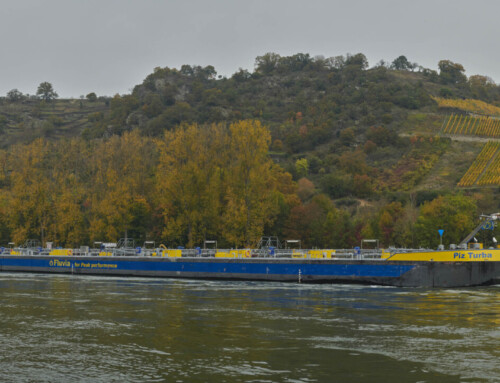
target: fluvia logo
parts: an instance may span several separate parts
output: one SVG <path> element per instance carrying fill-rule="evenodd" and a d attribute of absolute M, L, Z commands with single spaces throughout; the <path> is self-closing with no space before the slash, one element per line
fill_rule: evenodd
<path fill-rule="evenodd" d="M 60 260 L 54 259 L 56 260 L 51 260 L 49 263 L 50 266 L 55 267 L 71 267 L 71 262 L 70 262 L 66 260 Z"/>

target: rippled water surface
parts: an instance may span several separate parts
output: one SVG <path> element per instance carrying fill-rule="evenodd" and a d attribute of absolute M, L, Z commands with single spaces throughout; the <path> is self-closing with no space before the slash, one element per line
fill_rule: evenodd
<path fill-rule="evenodd" d="M 465 289 L 409 289 L 348 285 L 327 285 L 114 278 L 0 273 L 0 382 L 339 382 L 500 382 L 500 286 Z"/>

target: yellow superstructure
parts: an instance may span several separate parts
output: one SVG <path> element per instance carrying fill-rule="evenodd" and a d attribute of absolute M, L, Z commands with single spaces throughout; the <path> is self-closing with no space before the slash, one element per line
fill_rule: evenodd
<path fill-rule="evenodd" d="M 382 249 L 381 256 L 382 259 L 388 259 L 391 255 L 390 251 L 388 251 L 384 249 Z"/>
<path fill-rule="evenodd" d="M 424 261 L 447 262 L 466 262 L 489 261 L 500 261 L 500 249 L 462 250 L 456 250 L 412 252 L 404 253 L 397 253 L 387 258 L 387 260 L 394 261 Z"/>
<path fill-rule="evenodd" d="M 58 256 L 68 256 L 73 255 L 73 250 L 71 249 L 54 249 L 50 251 L 49 255 Z"/>
<path fill-rule="evenodd" d="M 113 254 L 113 252 L 109 251 L 101 251 L 100 253 L 99 251 L 99 256 L 112 256 Z"/>
<path fill-rule="evenodd" d="M 309 258 L 314 259 L 331 259 L 334 254 L 335 254 L 335 250 L 327 249 L 322 249 L 318 250 L 309 250 L 307 254 Z"/>
<path fill-rule="evenodd" d="M 166 249 L 162 251 L 162 257 L 168 257 L 175 258 L 182 257 L 182 250 L 180 249 Z"/>
<path fill-rule="evenodd" d="M 251 250 L 249 249 L 234 249 L 236 250 L 222 251 L 216 251 L 215 256 L 217 258 L 250 258 L 251 256 Z"/>
<path fill-rule="evenodd" d="M 319 259 L 332 259 L 336 253 L 336 250 L 328 249 L 322 249 L 306 250 L 294 249 L 292 252 L 292 258 L 296 258 Z"/>

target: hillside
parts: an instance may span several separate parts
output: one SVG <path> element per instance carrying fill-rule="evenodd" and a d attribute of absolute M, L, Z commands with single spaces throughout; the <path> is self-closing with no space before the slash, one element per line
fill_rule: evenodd
<path fill-rule="evenodd" d="M 296 182 L 296 202 L 291 199 L 277 211 L 267 206 L 274 218 L 262 221 L 260 233 L 300 237 L 312 245 L 346 246 L 356 244 L 361 237 L 378 237 L 386 244 L 417 245 L 416 241 L 436 242 L 417 235 L 423 207 L 433 204 L 454 204 L 454 209 L 472 209 L 475 213 L 496 211 L 500 206 L 499 182 L 500 152 L 494 142 L 499 139 L 500 127 L 497 117 L 500 104 L 500 87 L 484 76 L 465 77 L 462 65 L 445 60 L 439 62 L 439 72 L 411 64 L 402 55 L 390 65 L 380 65 L 370 68 L 363 54 L 324 58 L 301 54 L 285 57 L 270 53 L 256 58 L 255 72 L 240 70 L 229 78 L 218 76 L 214 68 L 184 65 L 180 69 L 156 68 L 131 94 L 93 100 L 14 101 L 5 99 L 0 102 L 0 129 L 1 147 L 6 149 L 6 165 L 14 144 L 28 144 L 39 137 L 55 144 L 72 139 L 85 146 L 95 158 L 92 150 L 114 137 L 135 131 L 151 149 L 153 157 L 163 149 L 157 146 L 167 132 L 175 134 L 179 125 L 204 126 L 256 120 L 269 129 L 269 154 L 273 161 L 290 174 Z M 167 239 L 183 245 L 191 238 L 187 231 L 167 222 L 165 231 L 147 224 L 141 235 Z M 152 196 L 145 196 L 150 214 L 161 208 Z M 155 177 L 158 159 L 153 158 L 148 173 Z M 339 232 L 336 241 L 327 240 L 328 232 Z M 9 176 L 4 176 L 4 190 L 10 188 Z M 12 233 L 13 228 L 6 224 L 4 231 Z M 228 244 L 241 242 L 227 238 Z"/>
<path fill-rule="evenodd" d="M 6 99 L 0 99 L 0 148 L 6 148 L 17 143 L 28 143 L 40 137 L 59 139 L 80 136 L 85 129 L 90 127 L 95 116 L 105 112 L 108 108 L 109 101 L 103 100 L 98 100 L 91 102 L 87 100 L 57 100 L 46 102 L 34 99 L 25 99 L 13 102 Z"/>

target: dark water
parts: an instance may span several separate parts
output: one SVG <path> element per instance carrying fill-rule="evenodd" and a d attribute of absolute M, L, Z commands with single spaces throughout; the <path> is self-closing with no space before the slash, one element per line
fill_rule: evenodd
<path fill-rule="evenodd" d="M 465 289 L 422 290 L 343 285 L 303 285 L 293 284 L 134 279 L 0 273 L 0 381 L 5 382 L 411 382 L 500 382 L 500 286 Z"/>

